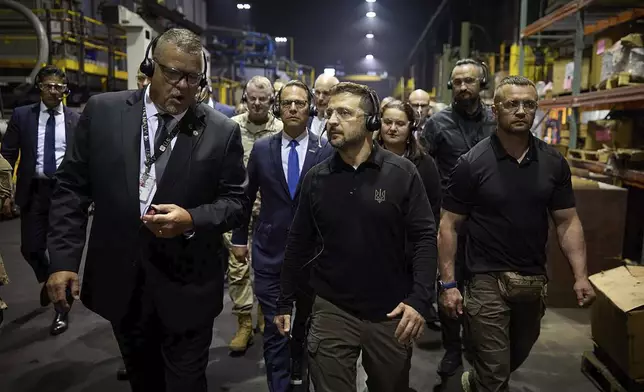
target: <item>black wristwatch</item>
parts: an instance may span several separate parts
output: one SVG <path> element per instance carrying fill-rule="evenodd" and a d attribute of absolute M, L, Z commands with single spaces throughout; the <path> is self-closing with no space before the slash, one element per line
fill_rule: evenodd
<path fill-rule="evenodd" d="M 458 284 L 457 283 L 456 281 L 448 282 L 444 282 L 441 280 L 439 280 L 439 288 L 441 292 L 446 290 L 449 289 L 456 288 Z"/>

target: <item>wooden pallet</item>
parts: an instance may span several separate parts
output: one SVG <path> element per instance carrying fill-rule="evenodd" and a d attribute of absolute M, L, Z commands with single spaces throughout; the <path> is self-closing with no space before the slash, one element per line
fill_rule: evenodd
<path fill-rule="evenodd" d="M 612 361 L 607 355 L 603 354 L 601 349 L 596 346 L 594 351 L 587 351 L 582 355 L 581 370 L 600 391 L 607 392 L 640 392 L 644 391 L 644 384 L 641 380 L 637 381 L 628 379 L 623 373 Z"/>
<path fill-rule="evenodd" d="M 575 149 L 570 149 L 568 152 L 569 157 L 589 161 L 604 163 L 608 163 L 612 153 L 611 151 L 603 150 L 599 150 L 595 151 L 591 150 Z"/>

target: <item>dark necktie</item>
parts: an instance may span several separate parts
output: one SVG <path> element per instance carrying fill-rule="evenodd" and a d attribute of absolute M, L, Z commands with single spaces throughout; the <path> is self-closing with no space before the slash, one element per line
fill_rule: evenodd
<path fill-rule="evenodd" d="M 171 114 L 157 114 L 159 124 L 158 125 L 155 137 L 155 147 L 154 152 L 159 151 L 159 148 L 167 138 L 171 130 L 169 127 L 174 119 Z M 156 181 L 158 185 L 161 180 L 170 156 L 172 148 L 171 143 L 168 143 L 166 150 L 159 156 L 155 163 Z"/>
<path fill-rule="evenodd" d="M 287 181 L 290 194 L 292 199 L 294 199 L 300 174 L 299 169 L 299 159 L 296 147 L 299 143 L 295 140 L 291 140 L 288 145 L 290 148 L 288 159 L 287 174 Z"/>
<path fill-rule="evenodd" d="M 52 178 L 56 170 L 56 158 L 55 153 L 56 149 L 55 140 L 55 116 L 56 112 L 53 108 L 46 111 L 49 115 L 46 125 L 44 142 L 43 165 L 43 171 L 45 176 Z"/>

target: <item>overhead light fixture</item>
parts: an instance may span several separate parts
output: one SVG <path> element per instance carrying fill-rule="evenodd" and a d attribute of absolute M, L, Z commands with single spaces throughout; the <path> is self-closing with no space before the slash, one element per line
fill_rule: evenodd
<path fill-rule="evenodd" d="M 376 13 L 372 11 L 370 11 L 366 13 L 366 17 L 371 18 L 372 18 L 376 17 Z"/>
<path fill-rule="evenodd" d="M 246 3 L 238 3 L 237 5 L 237 9 L 242 10 L 247 10 L 251 9 L 251 5 Z"/>
<path fill-rule="evenodd" d="M 374 3 L 377 1 L 375 0 L 366 0 L 367 3 Z"/>
<path fill-rule="evenodd" d="M 364 57 L 368 60 L 373 60 L 374 58 L 374 56 L 372 54 L 368 54 Z"/>
<path fill-rule="evenodd" d="M 285 37 L 275 37 L 275 41 L 279 43 L 284 43 L 288 41 L 289 40 Z"/>
<path fill-rule="evenodd" d="M 335 68 L 325 68 L 324 70 L 324 74 L 327 75 L 331 76 L 335 76 L 336 72 Z"/>
<path fill-rule="evenodd" d="M 372 33 L 368 33 L 367 35 L 366 33 L 366 38 L 368 39 L 372 39 L 374 38 L 374 34 Z"/>

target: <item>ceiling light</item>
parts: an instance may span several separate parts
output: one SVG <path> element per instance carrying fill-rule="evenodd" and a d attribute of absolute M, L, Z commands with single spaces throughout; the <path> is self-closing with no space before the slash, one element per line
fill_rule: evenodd
<path fill-rule="evenodd" d="M 285 37 L 275 37 L 275 41 L 279 43 L 284 43 L 288 41 L 289 40 Z"/>
<path fill-rule="evenodd" d="M 376 0 L 366 0 L 367 3 L 375 3 Z"/>
<path fill-rule="evenodd" d="M 376 13 L 372 11 L 370 11 L 366 13 L 366 17 L 371 18 L 372 18 L 376 17 Z"/>
<path fill-rule="evenodd" d="M 247 10 L 251 9 L 251 5 L 247 3 L 238 3 L 237 5 L 237 9 L 242 10 Z"/>
<path fill-rule="evenodd" d="M 244 4 L 244 9 L 248 10 L 249 9 L 251 8 L 250 4 Z"/>
<path fill-rule="evenodd" d="M 364 57 L 368 60 L 373 60 L 374 58 L 374 56 L 372 54 L 368 54 Z"/>
<path fill-rule="evenodd" d="M 237 9 L 241 10 L 241 8 L 242 10 L 244 6 L 243 4 L 239 4 L 238 2 L 237 7 Z"/>
<path fill-rule="evenodd" d="M 325 68 L 324 70 L 324 74 L 332 76 L 335 76 L 336 72 L 335 68 Z"/>
<path fill-rule="evenodd" d="M 367 35 L 366 33 L 366 38 L 371 39 L 375 38 L 374 37 L 374 34 L 370 33 L 368 33 Z"/>

